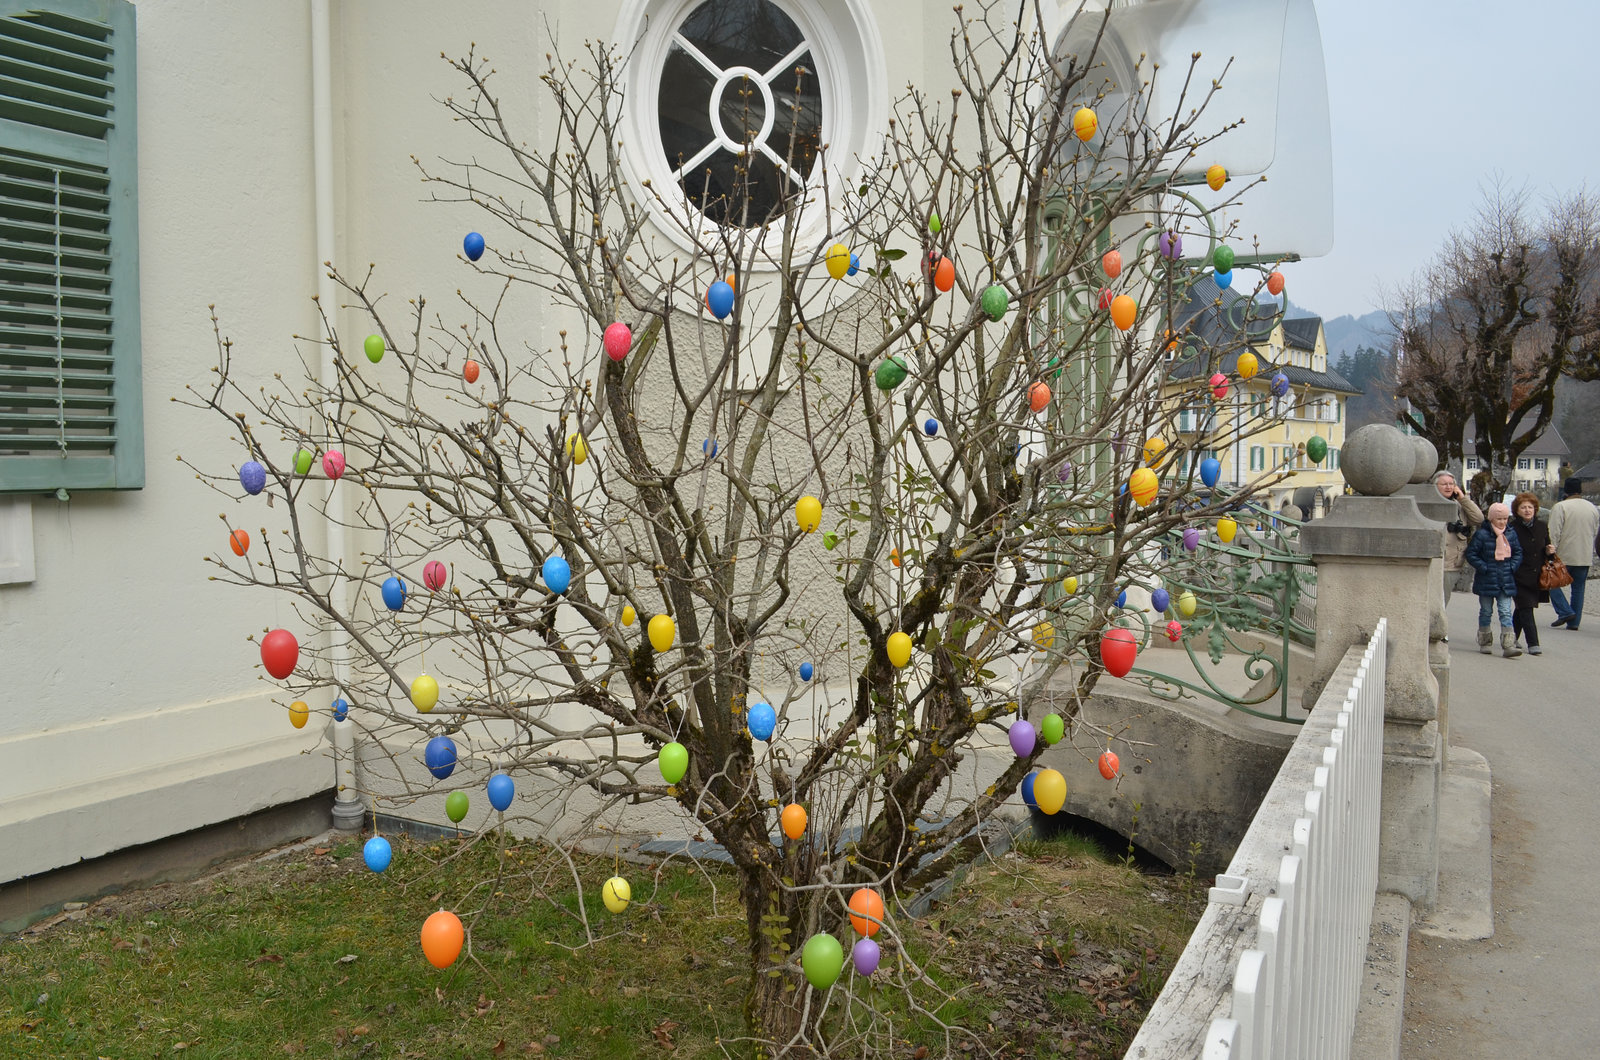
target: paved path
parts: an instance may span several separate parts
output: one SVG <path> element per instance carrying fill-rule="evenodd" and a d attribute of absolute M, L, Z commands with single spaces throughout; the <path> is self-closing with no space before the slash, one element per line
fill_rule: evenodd
<path fill-rule="evenodd" d="M 1411 932 L 1402 1057 L 1501 1060 L 1516 1057 L 1600 1057 L 1600 785 L 1600 600 L 1591 592 L 1583 628 L 1576 632 L 1548 628 L 1554 613 L 1544 606 L 1538 612 L 1545 655 L 1508 660 L 1475 652 L 1476 599 L 1457 593 L 1449 608 L 1452 643 L 1451 744 L 1482 752 L 1492 769 L 1492 871 L 1494 934 L 1490 939 L 1463 943 Z"/>

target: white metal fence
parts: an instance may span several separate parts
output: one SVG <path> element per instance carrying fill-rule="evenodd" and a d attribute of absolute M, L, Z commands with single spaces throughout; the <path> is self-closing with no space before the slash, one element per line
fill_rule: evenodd
<path fill-rule="evenodd" d="M 1126 1056 L 1138 1060 L 1299 1060 L 1303 1058 L 1349 1058 L 1376 888 L 1383 738 L 1386 620 L 1380 620 L 1367 647 L 1353 647 L 1332 675 L 1255 816 L 1226 873 L 1218 876 L 1203 917 Z"/>

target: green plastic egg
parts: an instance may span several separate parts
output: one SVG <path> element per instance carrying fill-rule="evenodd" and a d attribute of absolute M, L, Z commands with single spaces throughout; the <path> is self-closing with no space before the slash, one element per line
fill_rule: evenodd
<path fill-rule="evenodd" d="M 825 990 L 837 981 L 843 966 L 844 958 L 843 948 L 837 939 L 830 934 L 823 933 L 812 936 L 805 944 L 802 953 L 802 966 L 807 979 L 814 988 Z"/>
<path fill-rule="evenodd" d="M 689 756 L 685 746 L 677 742 L 671 742 L 662 747 L 658 757 L 658 764 L 664 780 L 669 784 L 675 784 L 685 776 L 689 765 Z"/>
<path fill-rule="evenodd" d="M 992 320 L 999 321 L 1007 312 L 1009 305 L 1009 298 L 1008 293 L 1004 287 L 996 283 L 987 287 L 982 294 L 980 303 L 983 310 Z"/>
<path fill-rule="evenodd" d="M 1051 746 L 1063 739 L 1064 735 L 1064 720 L 1059 714 L 1051 713 L 1041 718 L 1040 729 L 1040 736 L 1046 746 Z"/>
<path fill-rule="evenodd" d="M 1305 444 L 1306 455 L 1314 463 L 1320 463 L 1328 454 L 1328 445 L 1326 440 L 1319 436 L 1312 436 Z"/>
<path fill-rule="evenodd" d="M 903 382 L 908 374 L 906 365 L 903 358 L 899 355 L 893 355 L 880 362 L 876 370 L 875 377 L 876 386 L 883 391 L 888 391 L 892 390 Z"/>
<path fill-rule="evenodd" d="M 446 814 L 452 822 L 459 824 L 467 814 L 469 806 L 469 800 L 465 791 L 457 790 L 450 793 L 446 801 Z"/>
<path fill-rule="evenodd" d="M 309 473 L 311 469 L 313 461 L 313 453 L 309 450 L 303 448 L 297 451 L 295 459 L 295 468 L 297 473 L 303 476 Z"/>
<path fill-rule="evenodd" d="M 1235 253 L 1231 247 L 1224 245 L 1215 248 L 1212 257 L 1212 263 L 1215 270 L 1220 273 L 1227 273 L 1232 270 L 1235 260 Z"/>
<path fill-rule="evenodd" d="M 373 363 L 378 363 L 383 358 L 386 348 L 383 338 L 377 334 L 371 334 L 365 339 L 364 348 L 367 357 Z"/>

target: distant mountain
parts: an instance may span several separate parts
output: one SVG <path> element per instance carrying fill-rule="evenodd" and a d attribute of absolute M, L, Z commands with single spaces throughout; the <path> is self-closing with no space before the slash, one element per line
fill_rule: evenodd
<path fill-rule="evenodd" d="M 1354 353 L 1358 347 L 1387 348 L 1390 337 L 1389 318 L 1381 311 L 1373 311 L 1358 317 L 1345 315 L 1323 322 L 1330 361 L 1336 361 L 1341 353 Z"/>

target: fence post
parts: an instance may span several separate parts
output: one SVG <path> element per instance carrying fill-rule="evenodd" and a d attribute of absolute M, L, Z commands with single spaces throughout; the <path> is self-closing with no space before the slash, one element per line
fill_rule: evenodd
<path fill-rule="evenodd" d="M 1315 701 L 1349 647 L 1366 641 L 1382 615 L 1388 619 L 1378 891 L 1401 893 L 1416 905 L 1430 909 L 1436 899 L 1438 851 L 1437 812 L 1444 746 L 1439 717 L 1440 689 L 1429 657 L 1440 590 L 1443 526 L 1423 517 L 1413 496 L 1394 495 L 1412 477 L 1417 451 L 1407 437 L 1388 425 L 1369 425 L 1352 434 L 1342 452 L 1342 473 L 1358 495 L 1339 497 L 1326 517 L 1303 528 L 1299 544 L 1318 564 L 1317 652 L 1305 694 L 1307 705 Z"/>

